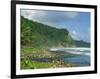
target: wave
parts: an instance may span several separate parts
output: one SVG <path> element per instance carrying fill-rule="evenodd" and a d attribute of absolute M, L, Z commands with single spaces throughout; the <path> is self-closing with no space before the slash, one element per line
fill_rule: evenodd
<path fill-rule="evenodd" d="M 53 48 L 49 50 L 52 51 L 63 51 L 67 53 L 76 54 L 83 55 L 90 56 L 90 48 Z"/>

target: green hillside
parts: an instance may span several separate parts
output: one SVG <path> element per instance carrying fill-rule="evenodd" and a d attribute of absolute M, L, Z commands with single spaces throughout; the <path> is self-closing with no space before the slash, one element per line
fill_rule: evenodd
<path fill-rule="evenodd" d="M 41 23 L 37 22 L 27 19 L 22 16 L 21 17 L 21 45 L 24 46 L 40 47 L 70 47 L 74 45 L 74 42 L 71 36 L 70 35 L 68 30 L 66 29 L 61 29 L 49 26 Z"/>

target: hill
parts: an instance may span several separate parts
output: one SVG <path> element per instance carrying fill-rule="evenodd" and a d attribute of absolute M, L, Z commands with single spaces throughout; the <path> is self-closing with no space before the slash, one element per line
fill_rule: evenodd
<path fill-rule="evenodd" d="M 86 41 L 78 40 L 74 40 L 75 46 L 78 47 L 90 47 L 90 43 L 84 42 Z"/>
<path fill-rule="evenodd" d="M 22 46 L 26 46 L 41 47 L 70 47 L 74 45 L 74 41 L 69 33 L 70 32 L 66 29 L 62 29 L 54 27 L 40 23 L 35 21 L 31 20 L 28 19 L 23 17 L 22 15 L 21 18 L 21 44 Z"/>

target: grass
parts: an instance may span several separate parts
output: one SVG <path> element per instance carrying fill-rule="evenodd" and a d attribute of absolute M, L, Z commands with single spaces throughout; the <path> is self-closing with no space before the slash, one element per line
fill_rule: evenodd
<path fill-rule="evenodd" d="M 26 53 L 27 54 L 34 53 L 38 53 L 44 50 L 43 48 L 31 47 L 21 47 L 21 53 Z"/>
<path fill-rule="evenodd" d="M 47 62 L 37 62 L 24 59 L 21 61 L 21 69 L 33 69 L 46 68 L 52 68 L 56 67 L 55 64 Z"/>
<path fill-rule="evenodd" d="M 52 62 L 37 62 L 25 59 L 22 59 L 21 64 L 21 69 L 36 69 L 47 68 L 51 68 L 64 67 L 71 67 L 75 66 L 75 64 L 69 63 L 65 63 L 62 61 L 53 60 Z"/>
<path fill-rule="evenodd" d="M 21 63 L 21 69 L 33 69 L 46 68 L 54 68 L 55 66 L 55 64 L 47 62 L 38 62 L 27 60 L 22 60 Z"/>

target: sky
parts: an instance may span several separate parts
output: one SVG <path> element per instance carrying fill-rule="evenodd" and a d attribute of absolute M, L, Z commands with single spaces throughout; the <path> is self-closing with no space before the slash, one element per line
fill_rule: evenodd
<path fill-rule="evenodd" d="M 91 27 L 90 22 L 90 12 L 83 12 L 67 11 L 58 11 L 42 10 L 37 10 L 25 9 L 21 9 L 21 16 L 25 16 L 24 17 L 29 19 L 35 21 L 45 24 L 52 26 L 52 27 L 61 28 L 67 29 L 70 33 L 70 35 L 71 35 L 73 39 L 78 40 L 82 40 L 88 42 L 90 42 L 90 25 Z"/>

